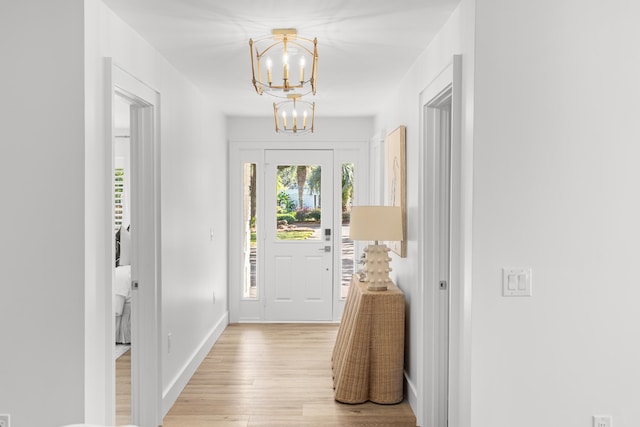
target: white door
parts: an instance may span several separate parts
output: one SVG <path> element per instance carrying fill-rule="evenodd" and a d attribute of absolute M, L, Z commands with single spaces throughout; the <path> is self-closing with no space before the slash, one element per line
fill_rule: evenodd
<path fill-rule="evenodd" d="M 266 169 L 264 206 L 265 232 L 265 321 L 332 321 L 333 275 L 333 154 L 332 150 L 266 150 L 265 155 L 265 165 Z M 291 211 L 300 212 L 294 220 Z M 300 186 L 303 191 L 298 193 Z"/>

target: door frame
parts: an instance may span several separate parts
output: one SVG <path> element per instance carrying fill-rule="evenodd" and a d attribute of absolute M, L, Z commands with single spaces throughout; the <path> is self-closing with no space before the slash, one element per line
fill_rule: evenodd
<path fill-rule="evenodd" d="M 438 219 L 440 208 L 437 185 L 439 136 L 434 130 L 432 122 L 437 119 L 436 109 L 440 100 L 450 92 L 451 99 L 450 208 L 450 260 L 449 307 L 448 368 L 447 417 L 450 425 L 457 425 L 468 399 L 464 396 L 468 391 L 468 376 L 470 364 L 470 297 L 468 287 L 469 260 L 466 253 L 469 249 L 470 227 L 464 227 L 470 204 L 468 197 L 470 189 L 465 187 L 468 170 L 464 169 L 466 152 L 462 146 L 461 99 L 462 55 L 454 55 L 451 62 L 434 78 L 420 94 L 420 132 L 419 157 L 424 167 L 420 168 L 419 175 L 420 182 L 425 184 L 420 192 L 419 205 L 420 217 L 418 247 L 419 259 L 424 260 L 419 269 L 420 308 L 419 315 L 423 333 L 419 335 L 419 352 L 424 362 L 419 364 L 413 407 L 418 409 L 416 415 L 420 425 L 435 425 L 435 419 L 438 389 L 434 389 L 435 379 L 439 373 L 436 357 L 437 344 L 433 338 L 437 332 L 437 312 L 434 306 L 439 290 L 438 268 L 439 264 Z"/>
<path fill-rule="evenodd" d="M 113 317 L 112 286 L 115 274 L 114 262 L 115 252 L 113 241 L 113 208 L 114 128 L 113 105 L 115 96 L 120 96 L 132 103 L 131 114 L 131 190 L 136 196 L 131 198 L 132 224 L 139 224 L 132 236 L 132 280 L 139 283 L 138 291 L 132 291 L 132 415 L 131 424 L 157 426 L 162 424 L 161 403 L 162 397 L 160 331 L 161 317 L 160 164 L 160 93 L 135 77 L 113 62 L 112 58 L 105 58 L 107 95 L 105 108 L 106 114 L 105 138 L 106 162 L 105 196 L 109 210 L 102 228 L 107 233 L 110 250 L 106 251 L 107 276 L 104 296 L 106 321 L 107 396 L 106 415 L 115 420 L 115 362 L 113 355 L 115 330 Z"/>
<path fill-rule="evenodd" d="M 244 178 L 243 171 L 243 163 L 255 163 L 262 171 L 264 167 L 264 150 L 334 150 L 334 184 L 341 181 L 340 171 L 336 166 L 348 161 L 355 164 L 355 179 L 359 188 L 354 197 L 354 204 L 366 204 L 369 200 L 369 140 L 311 140 L 300 138 L 294 140 L 288 139 L 280 141 L 249 141 L 229 140 L 229 178 L 230 188 L 228 199 L 229 212 L 242 212 L 242 195 Z M 264 313 L 263 296 L 250 300 L 242 300 L 240 283 L 243 279 L 242 240 L 244 233 L 241 215 L 229 215 L 229 286 L 228 290 L 230 323 L 249 322 L 264 322 Z M 333 318 L 330 322 L 339 322 L 346 301 L 340 299 L 340 268 L 334 267 L 339 265 L 339 251 L 334 250 L 333 289 Z M 341 215 L 334 215 L 333 229 L 338 230 L 342 222 Z M 257 198 L 264 197 L 264 179 L 257 186 Z M 334 210 L 341 205 L 340 194 L 334 191 Z M 258 269 L 262 268 L 263 261 L 259 250 L 257 259 Z M 334 235 L 334 244 L 339 243 Z M 263 173 L 258 170 L 258 177 Z"/>

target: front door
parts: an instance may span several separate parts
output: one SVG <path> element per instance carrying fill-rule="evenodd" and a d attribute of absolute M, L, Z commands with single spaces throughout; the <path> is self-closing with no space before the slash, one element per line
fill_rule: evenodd
<path fill-rule="evenodd" d="M 266 150 L 265 155 L 266 175 L 264 204 L 265 228 L 265 321 L 332 321 L 333 279 L 333 154 L 332 150 Z"/>

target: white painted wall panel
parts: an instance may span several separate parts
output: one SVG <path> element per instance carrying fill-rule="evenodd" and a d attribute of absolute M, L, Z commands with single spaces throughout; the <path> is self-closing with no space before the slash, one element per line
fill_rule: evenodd
<path fill-rule="evenodd" d="M 323 143 L 370 141 L 373 130 L 373 117 L 336 117 L 316 116 L 315 132 L 297 135 L 276 133 L 273 116 L 267 111 L 266 117 L 241 117 L 235 116 L 227 118 L 228 139 L 233 142 L 257 141 L 265 143 L 275 143 L 284 145 L 288 144 L 295 149 L 297 145 L 314 142 Z"/>
<path fill-rule="evenodd" d="M 104 73 L 103 57 L 112 57 L 115 63 L 160 93 L 161 103 L 161 141 L 162 307 L 161 344 L 162 352 L 162 382 L 165 395 L 169 393 L 215 326 L 227 313 L 227 253 L 226 211 L 227 189 L 226 152 L 224 120 L 211 101 L 177 71 L 132 29 L 100 2 L 93 0 L 87 0 L 87 94 L 88 116 L 93 118 L 88 124 L 89 143 L 88 174 L 87 179 L 92 190 L 98 193 L 102 184 L 101 165 L 104 159 L 100 144 L 104 134 Z M 98 235 L 89 244 L 98 255 L 103 243 Z M 172 334 L 172 353 L 166 352 L 168 332 Z M 102 211 L 97 208 L 89 214 L 97 221 Z"/>
<path fill-rule="evenodd" d="M 472 426 L 531 427 L 548 424 L 566 427 L 590 426 L 592 414 L 611 414 L 616 426 L 639 426 L 640 341 L 638 337 L 640 289 L 636 273 L 640 235 L 640 200 L 637 196 L 640 179 L 640 130 L 637 125 L 640 114 L 640 53 L 638 49 L 640 4 L 630 1 L 570 1 L 478 0 L 477 32 L 474 221 Z M 507 265 L 533 268 L 533 298 L 501 298 L 500 269 Z"/>
<path fill-rule="evenodd" d="M 82 419 L 84 412 L 84 240 L 85 236 L 84 199 L 83 21 L 82 2 L 77 0 L 45 1 L 0 2 L 0 49 L 3 58 L 0 75 L 3 86 L 0 108 L 0 179 L 3 189 L 0 204 L 0 220 L 3 225 L 0 288 L 0 413 L 10 413 L 13 427 L 54 427 Z"/>

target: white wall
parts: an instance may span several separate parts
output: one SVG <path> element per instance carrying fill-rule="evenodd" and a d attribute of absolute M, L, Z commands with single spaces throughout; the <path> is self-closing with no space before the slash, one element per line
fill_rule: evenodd
<path fill-rule="evenodd" d="M 118 63 L 162 93 L 162 113 L 163 335 L 166 349 L 166 332 L 174 333 L 173 353 L 163 355 L 163 385 L 167 391 L 220 320 L 226 319 L 226 181 L 224 121 L 209 102 L 136 34 L 95 0 L 84 1 L 87 19 L 86 33 L 83 38 L 83 1 L 69 1 L 1 4 L 0 44 L 7 63 L 0 70 L 5 87 L 3 92 L 1 162 L 2 182 L 20 184 L 4 187 L 2 217 L 5 252 L 1 259 L 3 276 L 0 288 L 0 331 L 3 347 L 0 368 L 0 412 L 12 413 L 13 426 L 55 426 L 84 420 L 85 405 L 88 421 L 108 422 L 104 409 L 106 380 L 102 375 L 106 351 L 101 338 L 105 332 L 103 296 L 105 269 L 103 262 L 110 245 L 98 227 L 108 209 L 102 196 L 104 185 L 104 56 L 113 56 Z"/>
<path fill-rule="evenodd" d="M 640 52 L 638 48 L 640 3 L 631 1 L 477 0 L 475 159 L 473 277 L 472 426 L 527 427 L 546 425 L 569 427 L 590 426 L 592 414 L 612 414 L 617 427 L 640 426 L 640 344 L 638 329 L 640 322 L 640 288 L 637 276 L 640 206 L 638 187 L 640 180 L 640 129 L 637 125 L 640 114 Z M 533 298 L 501 298 L 501 268 L 512 266 L 533 268 Z"/>
<path fill-rule="evenodd" d="M 86 0 L 87 92 L 87 198 L 91 205 L 88 221 L 98 224 L 102 221 L 105 210 L 99 194 L 104 182 L 104 145 L 105 114 L 103 106 L 105 100 L 104 57 L 112 57 L 115 63 L 160 93 L 161 156 L 161 213 L 162 315 L 161 336 L 162 380 L 165 411 L 180 390 L 199 351 L 206 351 L 216 327 L 224 327 L 227 318 L 226 279 L 226 149 L 223 117 L 195 86 L 190 83 L 133 30 L 98 0 Z M 101 422 L 106 415 L 102 413 L 101 378 L 92 372 L 87 376 L 89 394 L 87 416 L 91 422 Z M 105 242 L 98 231 L 88 238 L 88 263 L 95 265 L 96 277 L 92 278 L 97 289 L 104 285 L 101 262 Z M 167 333 L 173 334 L 172 351 L 168 352 Z M 100 334 L 101 327 L 98 313 L 95 333 Z M 98 295 L 95 303 L 98 308 L 102 303 Z"/>
<path fill-rule="evenodd" d="M 84 408 L 84 199 L 83 37 L 82 8 L 79 0 L 42 1 L 0 2 L 0 49 L 3 59 L 0 75 L 3 86 L 0 108 L 0 180 L 3 184 L 0 219 L 3 224 L 0 289 L 0 413 L 11 413 L 13 427 L 52 427 L 82 419 Z"/>
<path fill-rule="evenodd" d="M 273 142 L 283 144 L 290 144 L 294 147 L 298 144 L 309 142 L 364 141 L 369 141 L 373 130 L 373 117 L 336 117 L 316 116 L 314 133 L 300 134 L 288 134 L 276 133 L 273 115 L 264 117 L 228 117 L 227 122 L 227 137 L 231 142 L 255 141 Z"/>
<path fill-rule="evenodd" d="M 386 103 L 387 108 L 379 113 L 376 119 L 376 130 L 389 132 L 401 125 L 407 126 L 406 138 L 407 178 L 407 219 L 408 249 L 406 258 L 400 258 L 392 253 L 393 279 L 404 292 L 407 303 L 407 319 L 405 369 L 409 383 L 409 398 L 414 410 L 420 419 L 418 388 L 422 366 L 424 362 L 419 344 L 423 330 L 420 310 L 423 284 L 419 275 L 421 262 L 418 239 L 421 219 L 426 214 L 419 210 L 419 196 L 424 185 L 420 181 L 420 169 L 424 167 L 420 159 L 420 137 L 419 133 L 421 112 L 419 102 L 421 93 L 452 61 L 455 54 L 462 54 L 462 141 L 464 155 L 468 155 L 472 146 L 473 134 L 473 83 L 474 61 L 474 0 L 462 0 L 446 24 L 409 70 L 395 93 L 391 95 Z M 464 191 L 468 196 L 468 184 L 469 177 L 465 175 Z M 470 172 L 470 166 L 465 165 L 465 173 Z M 451 284 L 461 286 L 465 284 Z"/>

